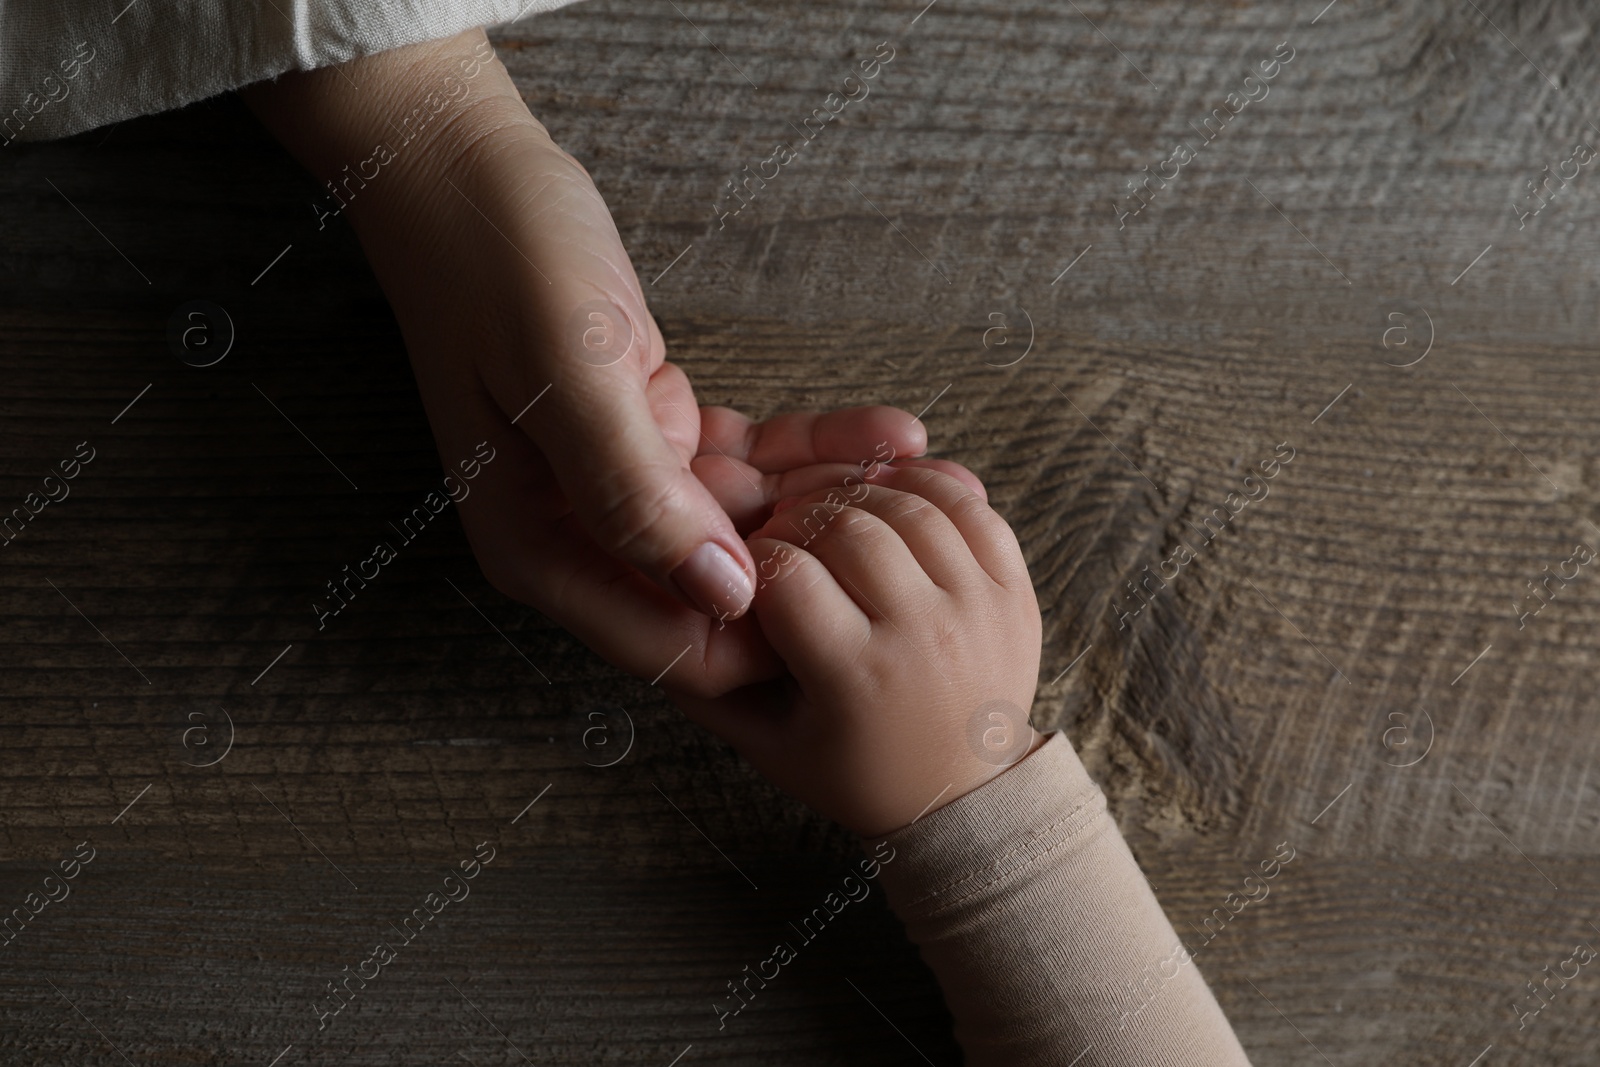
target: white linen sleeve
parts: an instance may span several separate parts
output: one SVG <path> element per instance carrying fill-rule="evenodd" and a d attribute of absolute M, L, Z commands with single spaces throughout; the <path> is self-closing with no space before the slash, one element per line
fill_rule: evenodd
<path fill-rule="evenodd" d="M 179 0 L 0 0 L 0 144 L 62 137 L 127 118 L 175 108 L 294 70 L 309 70 L 400 47 L 449 36 L 473 27 L 499 24 L 566 6 L 570 0 Z"/>

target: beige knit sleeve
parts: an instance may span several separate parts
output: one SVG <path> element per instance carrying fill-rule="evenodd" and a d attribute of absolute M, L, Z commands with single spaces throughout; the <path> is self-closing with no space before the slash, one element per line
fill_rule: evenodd
<path fill-rule="evenodd" d="M 1106 808 L 1105 796 L 1088 776 L 1066 736 L 1057 732 L 1027 758 L 978 789 L 887 837 L 894 859 L 882 866 L 881 881 L 889 901 L 941 984 L 970 1067 L 1248 1067 L 1248 1060 L 1208 987 L 1159 905 Z"/>

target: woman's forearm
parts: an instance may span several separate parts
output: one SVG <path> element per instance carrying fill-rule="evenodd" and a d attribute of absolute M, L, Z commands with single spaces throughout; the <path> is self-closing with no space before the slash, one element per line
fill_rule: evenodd
<path fill-rule="evenodd" d="M 246 88 L 241 96 L 272 133 L 323 185 L 323 195 L 312 207 L 320 230 L 343 215 L 367 243 L 414 245 L 431 219 L 454 219 L 464 207 L 461 189 L 471 183 L 470 156 L 510 136 L 548 138 L 529 112 L 481 28 L 450 37 L 391 50 L 334 67 L 293 73 Z"/>

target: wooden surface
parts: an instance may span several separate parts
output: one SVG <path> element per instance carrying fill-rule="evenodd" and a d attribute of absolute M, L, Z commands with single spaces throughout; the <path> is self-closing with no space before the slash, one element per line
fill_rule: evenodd
<path fill-rule="evenodd" d="M 1519 1031 L 1529 983 L 1600 937 L 1594 575 L 1586 571 L 1519 629 L 1526 583 L 1600 537 L 1592 354 L 1597 302 L 1593 167 L 1520 231 L 1511 204 L 1594 130 L 1596 16 L 1581 3 L 1433 3 L 1047 4 L 957 0 L 921 5 L 603 2 L 529 21 L 497 38 L 533 109 L 590 169 L 613 209 L 672 349 L 707 401 L 760 413 L 874 402 L 924 408 L 937 453 L 967 463 L 1021 533 L 1047 620 L 1036 723 L 1072 734 L 1180 933 L 1192 931 L 1280 841 L 1298 850 L 1268 897 L 1232 921 L 1198 959 L 1256 1064 L 1592 1065 L 1600 974 L 1589 967 Z M 440 475 L 394 325 L 347 228 L 314 229 L 315 188 L 229 99 L 46 145 L 7 148 L 0 219 L 0 504 L 9 511 L 85 439 L 97 452 L 71 489 L 1 550 L 0 903 L 11 909 L 81 840 L 97 850 L 72 887 L 0 951 L 0 1049 L 7 1064 L 318 1064 L 943 1064 L 959 1062 L 935 987 L 876 894 L 719 1034 L 712 1001 L 841 875 L 853 847 L 678 717 L 647 684 L 620 677 L 537 614 L 490 591 L 447 516 L 320 635 L 309 603 Z M 319 1033 L 314 998 L 485 840 L 496 860 L 361 996 Z M 781 141 L 882 40 L 897 51 L 875 84 L 723 229 L 712 216 L 719 186 Z M 1122 631 L 1113 603 L 1282 441 L 1296 459 Z M 1122 230 L 1113 203 L 1285 40 L 1295 58 Z M 176 360 L 164 336 L 175 309 L 196 298 L 225 306 L 239 337 L 223 363 L 199 370 Z M 601 769 L 579 738 L 604 708 L 627 758 Z"/>

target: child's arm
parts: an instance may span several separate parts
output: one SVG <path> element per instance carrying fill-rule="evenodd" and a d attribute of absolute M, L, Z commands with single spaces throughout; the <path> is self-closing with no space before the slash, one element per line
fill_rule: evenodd
<path fill-rule="evenodd" d="M 887 837 L 897 858 L 880 873 L 888 898 L 944 989 L 969 1066 L 1058 1067 L 1076 1062 L 1079 1067 L 1241 1067 L 1249 1062 L 1189 954 L 1162 911 L 1106 808 L 1105 796 L 1089 778 L 1064 734 L 1056 733 L 1039 750 L 982 788 Z"/>
<path fill-rule="evenodd" d="M 1064 734 L 1041 739 L 1025 721 L 1036 686 L 1040 633 L 1039 611 L 1017 542 L 1007 525 L 970 489 L 937 471 L 885 469 L 873 483 L 812 496 L 780 511 L 749 541 L 764 582 L 754 601 L 759 625 L 789 668 L 791 679 L 713 701 L 680 700 L 688 713 L 723 736 L 775 783 L 867 839 L 886 837 L 893 856 L 879 871 L 889 899 L 942 985 L 969 1065 L 983 1067 L 1248 1067 L 1236 1037 L 1166 918 Z"/>

